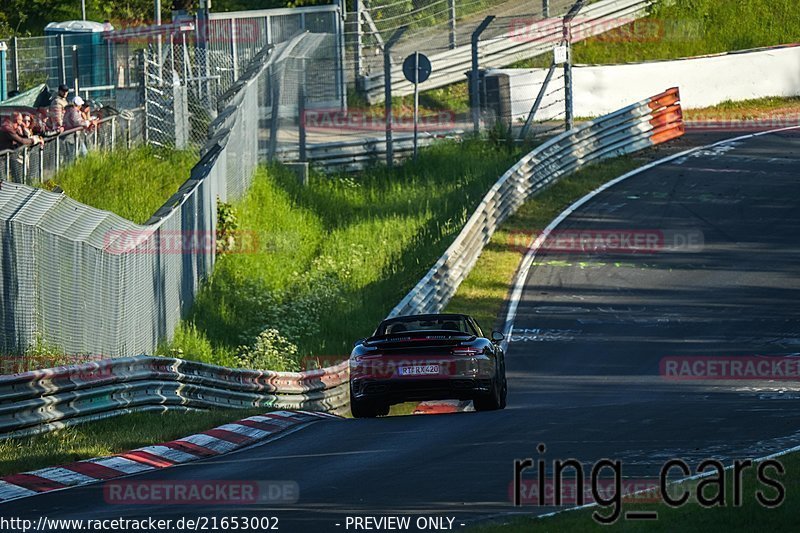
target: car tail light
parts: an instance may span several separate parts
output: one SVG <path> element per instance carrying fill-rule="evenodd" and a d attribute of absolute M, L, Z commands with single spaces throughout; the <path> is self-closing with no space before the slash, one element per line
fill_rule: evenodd
<path fill-rule="evenodd" d="M 452 348 L 452 355 L 460 356 L 465 357 L 474 357 L 480 354 L 481 351 L 473 347 L 457 347 Z"/>

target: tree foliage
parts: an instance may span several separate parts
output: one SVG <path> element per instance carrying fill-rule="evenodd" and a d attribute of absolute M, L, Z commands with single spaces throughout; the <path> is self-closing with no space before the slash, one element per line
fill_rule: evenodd
<path fill-rule="evenodd" d="M 6 38 L 11 36 L 42 35 L 46 23 L 81 19 L 81 0 L 3 0 L 0 4 L 0 38 Z M 85 0 L 86 5 L 87 19 L 99 22 L 109 21 L 116 27 L 128 27 L 151 23 L 154 19 L 154 0 Z M 217 12 L 328 4 L 332 0 L 212 0 L 212 10 Z M 161 0 L 162 21 L 170 21 L 171 9 L 196 9 L 198 0 Z"/>

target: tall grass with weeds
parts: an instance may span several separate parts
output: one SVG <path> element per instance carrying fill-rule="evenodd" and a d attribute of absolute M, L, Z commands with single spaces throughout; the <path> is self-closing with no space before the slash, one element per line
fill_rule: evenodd
<path fill-rule="evenodd" d="M 190 170 L 197 161 L 197 155 L 189 151 L 163 150 L 148 146 L 143 146 L 129 150 L 101 151 L 91 152 L 71 166 L 66 167 L 44 186 L 51 190 L 58 185 L 71 198 L 96 208 L 110 211 L 139 224 L 145 223 L 160 206 L 188 179 Z"/>
<path fill-rule="evenodd" d="M 247 196 L 234 206 L 240 230 L 254 234 L 259 244 L 257 253 L 226 254 L 219 257 L 213 274 L 197 296 L 191 315 L 170 345 L 160 351 L 227 365 L 234 355 L 238 366 L 247 366 L 254 361 L 275 360 L 276 347 L 297 355 L 272 370 L 296 369 L 306 356 L 347 356 L 355 339 L 369 335 L 377 324 L 414 285 L 450 244 L 493 182 L 518 159 L 520 153 L 477 141 L 439 144 L 421 153 L 419 160 L 392 169 L 377 167 L 354 177 L 313 175 L 309 187 L 302 187 L 292 173 L 280 167 L 259 170 Z"/>
<path fill-rule="evenodd" d="M 648 18 L 643 21 L 637 21 L 599 36 L 577 43 L 574 48 L 574 59 L 576 63 L 605 64 L 679 58 L 800 42 L 800 9 L 796 0 L 672 0 L 654 3 Z"/>

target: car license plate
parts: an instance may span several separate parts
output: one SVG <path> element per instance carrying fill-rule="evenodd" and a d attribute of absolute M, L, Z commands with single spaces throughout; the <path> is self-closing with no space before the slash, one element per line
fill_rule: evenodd
<path fill-rule="evenodd" d="M 426 365 L 419 365 L 398 367 L 398 372 L 400 376 L 408 376 L 431 375 L 435 375 L 439 374 L 440 368 L 438 364 L 430 364 Z"/>

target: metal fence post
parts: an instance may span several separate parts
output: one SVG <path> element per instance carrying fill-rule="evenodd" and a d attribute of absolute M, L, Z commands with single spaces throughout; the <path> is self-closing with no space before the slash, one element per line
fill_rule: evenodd
<path fill-rule="evenodd" d="M 28 175 L 29 155 L 29 150 L 27 146 L 23 146 L 23 158 L 22 179 L 23 179 L 22 183 L 26 183 Z"/>
<path fill-rule="evenodd" d="M 280 88 L 281 82 L 280 75 L 280 71 L 275 72 L 278 69 L 271 69 L 273 74 L 269 76 L 271 88 L 271 112 L 270 135 L 268 142 L 268 161 L 272 162 L 275 156 L 277 149 L 277 140 L 280 118 L 280 99 L 281 93 Z"/>
<path fill-rule="evenodd" d="M 54 140 L 55 146 L 55 169 L 56 175 L 60 170 L 61 149 L 60 144 L 60 135 L 56 135 Z"/>
<path fill-rule="evenodd" d="M 363 35 L 362 30 L 362 4 L 361 0 L 354 0 L 355 6 L 355 29 L 356 39 L 354 55 L 354 79 L 356 88 L 358 88 L 360 83 L 359 81 L 362 70 Z"/>
<path fill-rule="evenodd" d="M 11 46 L 12 48 L 10 52 L 12 81 L 10 86 L 11 90 L 20 91 L 19 66 L 19 58 L 18 54 L 19 46 L 19 42 L 17 37 L 13 37 L 11 41 Z"/>
<path fill-rule="evenodd" d="M 306 143 L 307 142 L 306 135 L 305 112 L 306 97 L 304 85 L 301 85 L 299 89 L 298 102 L 299 126 L 299 162 L 307 162 Z"/>
<path fill-rule="evenodd" d="M 116 130 L 117 126 L 116 121 L 116 116 L 112 116 L 111 123 L 111 150 L 113 151 L 115 147 Z"/>
<path fill-rule="evenodd" d="M 79 92 L 79 63 L 77 47 L 76 45 L 72 45 L 71 52 L 72 76 L 72 80 L 73 90 L 76 96 Z"/>
<path fill-rule="evenodd" d="M 238 79 L 238 67 L 237 46 L 236 23 L 236 19 L 230 19 L 231 29 L 231 48 L 233 61 L 233 65 L 232 65 L 234 81 Z"/>
<path fill-rule="evenodd" d="M 395 32 L 386 43 L 384 49 L 384 106 L 386 157 L 386 163 L 390 169 L 393 165 L 393 133 L 392 129 L 393 125 L 392 106 L 391 70 L 391 58 L 390 53 L 392 48 L 406 30 L 408 26 L 404 26 L 395 31 Z"/>
<path fill-rule="evenodd" d="M 334 15 L 336 19 L 337 46 L 336 63 L 337 90 L 339 91 L 340 108 L 346 109 L 347 105 L 347 94 L 345 70 L 346 44 L 345 46 L 345 28 L 344 26 L 346 14 L 346 0 L 335 0 L 338 10 Z"/>
<path fill-rule="evenodd" d="M 8 93 L 7 74 L 6 64 L 7 52 L 7 46 L 5 42 L 0 42 L 0 101 L 5 100 Z"/>
<path fill-rule="evenodd" d="M 456 0 L 449 0 L 449 46 L 451 50 L 457 47 L 456 37 Z"/>
<path fill-rule="evenodd" d="M 538 110 L 541 104 L 548 86 L 557 67 L 556 63 L 554 61 L 551 65 L 543 83 L 532 106 L 528 116 L 518 138 L 522 140 L 526 138 L 531 127 L 536 113 Z"/>
<path fill-rule="evenodd" d="M 64 47 L 64 35 L 62 34 L 58 36 L 59 72 L 59 84 L 66 84 L 67 81 L 66 76 L 66 69 Z"/>
<path fill-rule="evenodd" d="M 471 38 L 472 60 L 472 68 L 470 72 L 471 100 L 473 127 L 475 135 L 480 134 L 480 109 L 479 86 L 479 56 L 478 45 L 480 36 L 496 17 L 492 15 L 485 18 L 472 34 Z"/>
<path fill-rule="evenodd" d="M 562 28 L 563 40 L 567 48 L 567 57 L 564 66 L 565 100 L 565 126 L 567 130 L 573 129 L 574 123 L 573 111 L 572 70 L 572 54 L 571 45 L 572 41 L 571 26 L 572 21 L 585 4 L 585 0 L 577 0 L 565 16 L 562 23 Z"/>
<path fill-rule="evenodd" d="M 567 130 L 573 129 L 574 124 L 573 111 L 572 72 L 572 56 L 571 46 L 568 42 L 567 47 L 567 60 L 564 65 L 565 100 L 565 125 Z"/>
<path fill-rule="evenodd" d="M 542 0 L 542 14 L 543 18 L 549 18 L 550 14 L 549 5 L 549 0 Z"/>

